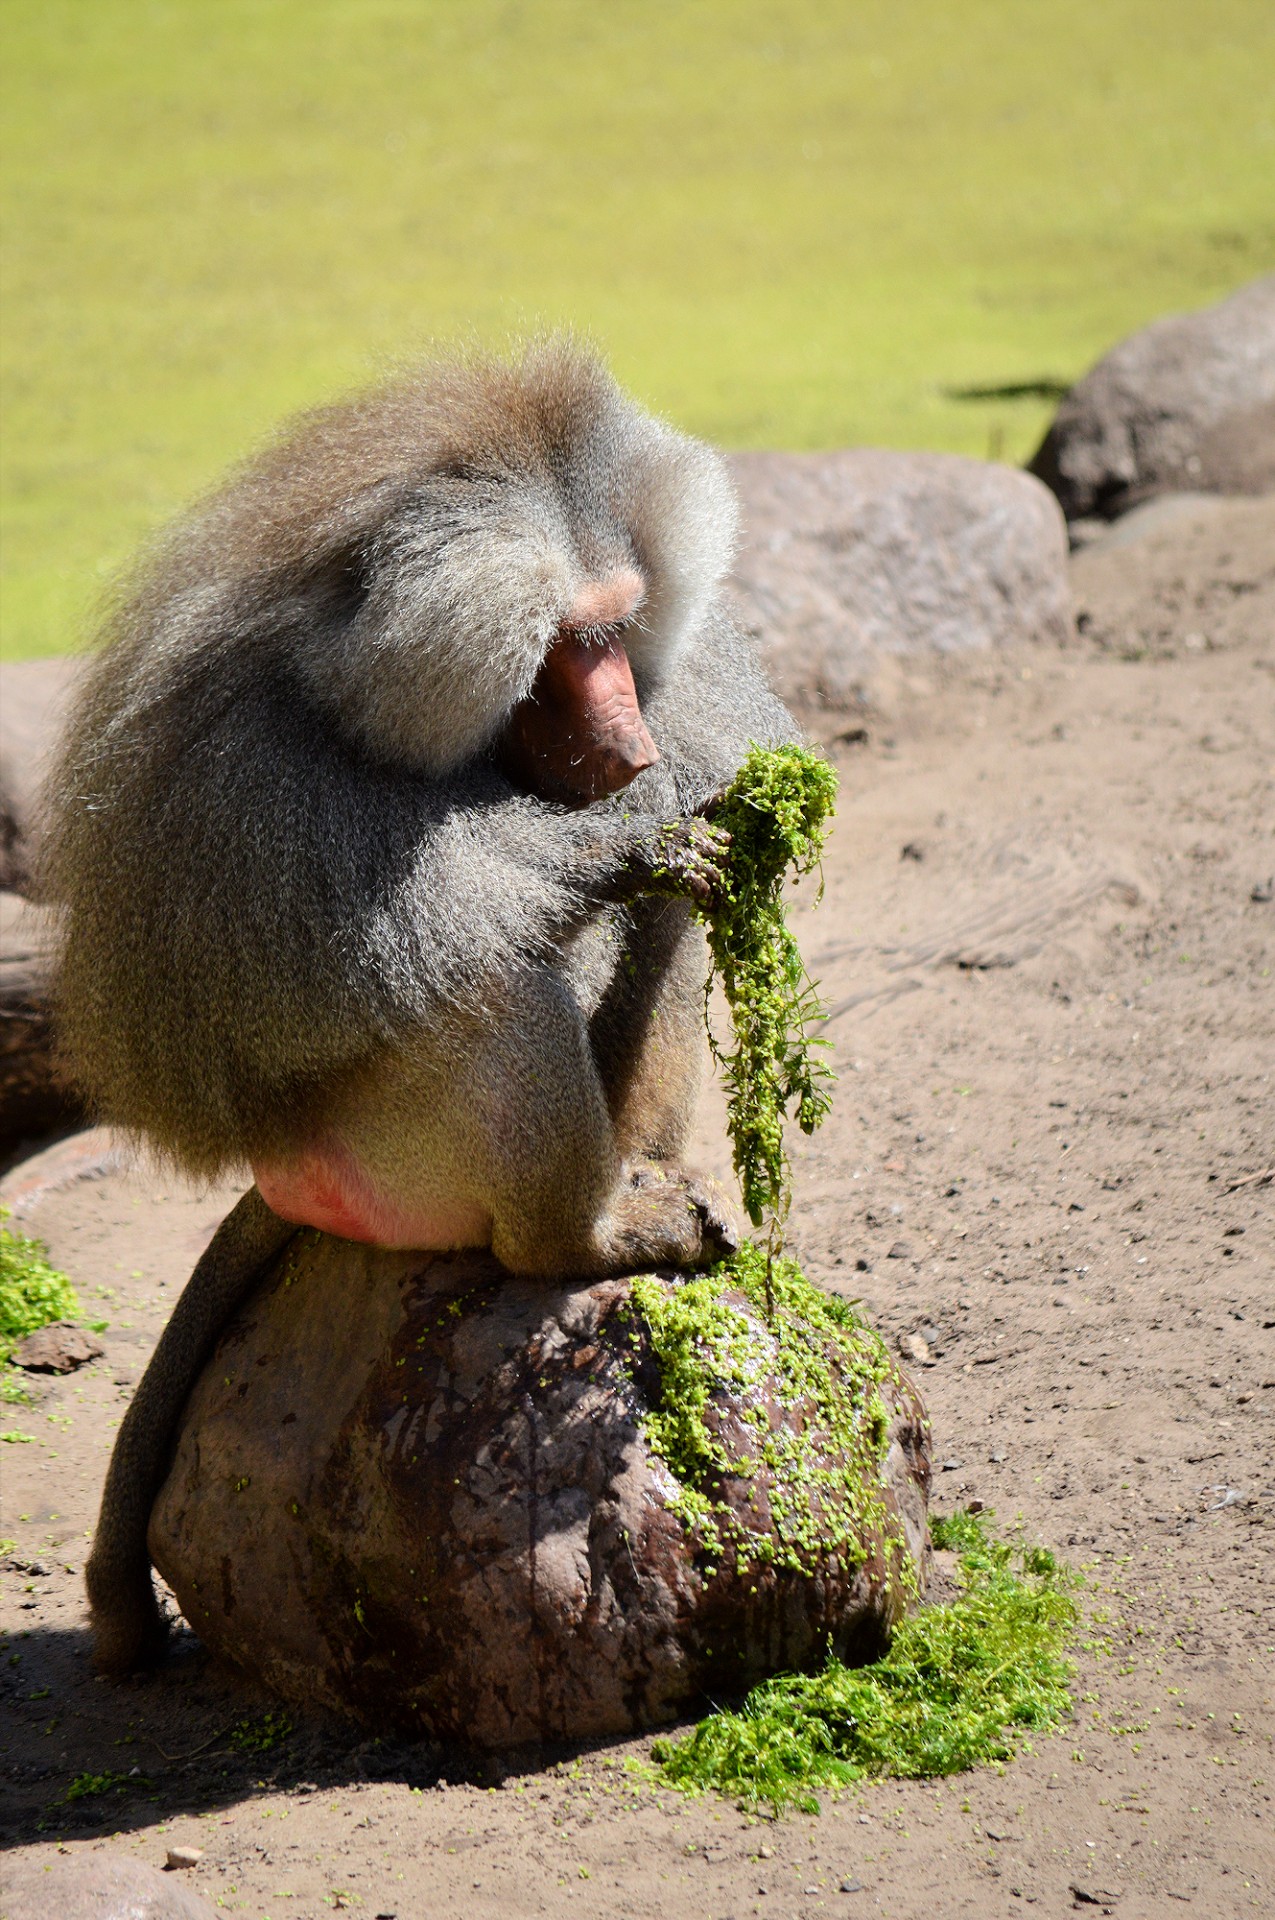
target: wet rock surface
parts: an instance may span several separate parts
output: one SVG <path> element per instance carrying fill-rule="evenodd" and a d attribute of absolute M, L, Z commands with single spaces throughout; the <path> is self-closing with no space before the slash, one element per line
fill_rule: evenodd
<path fill-rule="evenodd" d="M 644 1430 L 644 1417 L 661 1403 L 661 1370 L 625 1279 L 565 1291 L 511 1278 L 485 1256 L 394 1255 L 305 1234 L 296 1239 L 225 1336 L 196 1388 L 150 1527 L 151 1554 L 203 1641 L 287 1699 L 482 1747 L 625 1732 L 662 1724 L 707 1693 L 731 1694 L 771 1673 L 818 1662 L 830 1646 L 846 1657 L 871 1656 L 906 1602 L 907 1559 L 922 1554 L 929 1475 L 927 1426 L 917 1393 L 882 1353 L 882 1382 L 864 1389 L 864 1418 L 883 1417 L 886 1433 L 855 1552 L 792 1547 L 782 1491 L 765 1459 L 809 1421 L 810 1406 L 780 1404 L 764 1362 L 744 1388 L 715 1389 L 704 1418 L 732 1464 L 711 1489 L 718 1523 L 706 1536 Z M 730 1293 L 759 1354 L 770 1336 L 757 1309 Z M 819 1462 L 833 1477 L 840 1461 L 831 1449 Z"/>
<path fill-rule="evenodd" d="M 1037 481 L 1013 469 L 953 455 L 858 449 L 815 454 L 751 453 L 732 456 L 730 465 L 743 505 L 744 541 L 731 588 L 735 609 L 746 625 L 761 636 L 770 680 L 784 699 L 802 708 L 853 709 L 865 678 L 888 656 L 930 657 L 1027 641 L 1064 642 L 1072 631 L 1065 528 L 1056 503 Z"/>
<path fill-rule="evenodd" d="M 1030 467 L 1057 495 L 1069 520 L 1096 514 L 1111 518 L 1156 493 L 1183 490 L 1244 494 L 1275 490 L 1275 275 L 1267 275 L 1205 310 L 1163 317 L 1115 346 L 1068 393 Z"/>

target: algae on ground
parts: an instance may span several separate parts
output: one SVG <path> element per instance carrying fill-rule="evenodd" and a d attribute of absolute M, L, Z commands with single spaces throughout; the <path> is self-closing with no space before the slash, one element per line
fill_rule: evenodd
<path fill-rule="evenodd" d="M 814 1052 L 809 1032 L 821 1009 L 784 916 L 781 893 L 787 875 L 808 873 L 819 862 L 836 794 L 836 774 L 822 756 L 794 744 L 768 750 L 754 745 L 713 813 L 714 823 L 732 836 L 719 898 L 704 913 L 712 962 L 730 1009 L 734 1046 L 724 1050 L 709 1036 L 728 1091 L 728 1129 L 745 1207 L 754 1226 L 760 1226 L 766 1211 L 781 1223 L 787 1204 L 789 1173 L 783 1145 L 783 1123 L 791 1111 L 805 1134 L 812 1133 L 828 1111 L 831 1072 Z"/>
<path fill-rule="evenodd" d="M 14 1349 L 23 1338 L 52 1321 L 72 1317 L 78 1312 L 78 1301 L 68 1277 L 50 1265 L 44 1244 L 14 1233 L 0 1224 L 0 1401 L 9 1405 L 30 1399 L 18 1370 L 10 1364 Z M 8 1219 L 8 1209 L 0 1209 L 0 1223 Z"/>
<path fill-rule="evenodd" d="M 883 1484 L 889 1418 L 880 1388 L 894 1370 L 883 1342 L 847 1305 L 812 1286 L 795 1262 L 746 1241 L 731 1259 L 671 1287 L 654 1275 L 634 1279 L 630 1298 L 645 1324 L 660 1374 L 659 1401 L 642 1420 L 646 1441 L 679 1482 L 672 1506 L 696 1533 L 699 1548 L 711 1561 L 733 1552 L 740 1573 L 755 1560 L 800 1571 L 829 1558 L 848 1574 L 861 1565 L 871 1544 L 884 1546 L 900 1584 L 915 1591 L 915 1575 L 899 1523 L 885 1503 Z M 770 1527 L 754 1533 L 721 1495 L 727 1477 L 752 1478 L 763 1471 Z M 729 1401 L 750 1432 L 744 1453 L 732 1451 L 711 1411 Z M 766 1400 L 803 1411 L 800 1428 L 771 1423 Z M 765 1401 L 756 1389 L 770 1382 Z"/>
<path fill-rule="evenodd" d="M 25 1337 L 53 1320 L 69 1318 L 78 1312 L 78 1301 L 68 1277 L 51 1266 L 44 1244 L 13 1232 L 6 1226 L 0 1225 L 0 1364 L 9 1360 L 16 1345 Z M 8 1217 L 7 1210 L 0 1209 L 0 1221 Z"/>
<path fill-rule="evenodd" d="M 1072 1576 L 1046 1551 L 992 1540 L 985 1523 L 992 1517 L 963 1513 L 932 1523 L 933 1542 L 958 1549 L 961 1593 L 950 1603 L 922 1608 L 895 1628 L 887 1654 L 870 1665 L 851 1669 L 834 1659 L 817 1675 L 782 1675 L 752 1690 L 740 1711 L 712 1713 L 685 1738 L 657 1740 L 651 1750 L 663 1781 L 689 1793 L 713 1789 L 747 1808 L 818 1810 L 817 1789 L 842 1787 L 869 1776 L 924 1779 L 1010 1758 L 1030 1731 L 1050 1729 L 1069 1713 L 1072 1665 L 1066 1650 L 1076 1619 Z"/>

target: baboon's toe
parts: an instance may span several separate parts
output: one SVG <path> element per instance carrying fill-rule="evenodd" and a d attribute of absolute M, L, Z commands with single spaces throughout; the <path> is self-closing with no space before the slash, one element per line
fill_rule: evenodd
<path fill-rule="evenodd" d="M 742 1231 L 736 1210 L 725 1190 L 714 1180 L 707 1176 L 695 1176 L 688 1182 L 689 1198 L 700 1220 L 702 1241 L 702 1259 L 706 1265 L 728 1257 L 739 1247 Z"/>

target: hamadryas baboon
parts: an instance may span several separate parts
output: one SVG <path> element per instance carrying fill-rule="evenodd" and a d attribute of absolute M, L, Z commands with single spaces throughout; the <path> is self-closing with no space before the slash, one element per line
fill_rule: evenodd
<path fill-rule="evenodd" d="M 146 1558 L 145 1525 L 183 1402 L 224 1322 L 295 1223 L 393 1247 L 487 1246 L 511 1270 L 567 1277 L 705 1262 L 732 1241 L 722 1196 L 679 1171 L 703 1058 L 704 945 L 691 910 L 719 882 L 723 840 L 702 813 L 753 742 L 776 743 L 794 731 L 719 599 L 736 529 L 733 496 L 718 457 L 635 407 L 588 352 L 555 340 L 508 362 L 478 358 L 437 366 L 303 419 L 156 544 L 111 618 L 50 783 L 44 886 L 65 912 L 57 1002 L 66 1052 L 100 1113 L 196 1174 L 251 1167 L 255 1182 L 195 1270 L 120 1431 L 88 1574 L 100 1662 L 116 1670 L 139 1663 L 163 1640 Z"/>

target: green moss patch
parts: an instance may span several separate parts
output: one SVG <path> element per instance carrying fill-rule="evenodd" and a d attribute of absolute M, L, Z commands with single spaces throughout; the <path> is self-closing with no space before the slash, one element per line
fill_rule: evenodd
<path fill-rule="evenodd" d="M 51 1321 L 73 1317 L 79 1311 L 79 1303 L 68 1277 L 50 1265 L 43 1244 L 18 1234 L 0 1224 L 0 1363 L 7 1363 L 19 1341 Z M 5 1210 L 0 1210 L 0 1220 L 7 1217 Z"/>
<path fill-rule="evenodd" d="M 888 1653 L 871 1665 L 851 1669 L 833 1659 L 819 1675 L 784 1675 L 755 1688 L 739 1711 L 713 1713 L 682 1739 L 656 1741 L 652 1751 L 663 1781 L 691 1793 L 712 1789 L 751 1809 L 818 1811 L 817 1789 L 840 1788 L 869 1776 L 934 1777 L 1010 1758 L 1029 1731 L 1049 1729 L 1069 1713 L 1072 1664 L 1065 1652 L 1075 1623 L 1074 1578 L 1044 1549 L 1015 1546 L 992 1539 L 982 1517 L 962 1514 L 932 1523 L 934 1543 L 958 1549 L 961 1591 L 955 1601 L 922 1609 L 895 1629 Z"/>
<path fill-rule="evenodd" d="M 831 1072 L 818 1057 L 808 1031 L 821 1010 L 784 915 L 781 893 L 787 875 L 807 873 L 818 863 L 836 795 L 836 775 L 822 756 L 795 745 L 769 750 L 754 745 L 713 815 L 714 823 L 732 835 L 722 896 L 705 916 L 714 971 L 721 982 L 731 1014 L 733 1046 L 713 1048 L 729 1092 L 728 1128 L 745 1207 L 755 1227 L 769 1210 L 781 1219 L 787 1203 L 788 1171 L 783 1145 L 784 1119 L 791 1113 L 804 1133 L 812 1133 L 828 1110 Z"/>
<path fill-rule="evenodd" d="M 894 1371 L 882 1340 L 843 1303 L 818 1291 L 793 1262 L 746 1241 L 731 1260 L 673 1287 L 651 1275 L 634 1280 L 630 1298 L 646 1327 L 661 1379 L 658 1403 L 644 1418 L 645 1440 L 679 1482 L 676 1506 L 710 1562 L 734 1553 L 739 1571 L 760 1560 L 797 1570 L 830 1560 L 846 1573 L 859 1567 L 874 1542 L 886 1552 L 903 1586 L 916 1586 L 899 1525 L 883 1498 L 883 1469 L 888 1440 L 888 1413 L 880 1388 Z M 765 1482 L 750 1505 L 761 1531 L 754 1531 L 723 1494 L 729 1478 Z M 800 1416 L 794 1424 L 772 1418 L 772 1407 Z"/>

